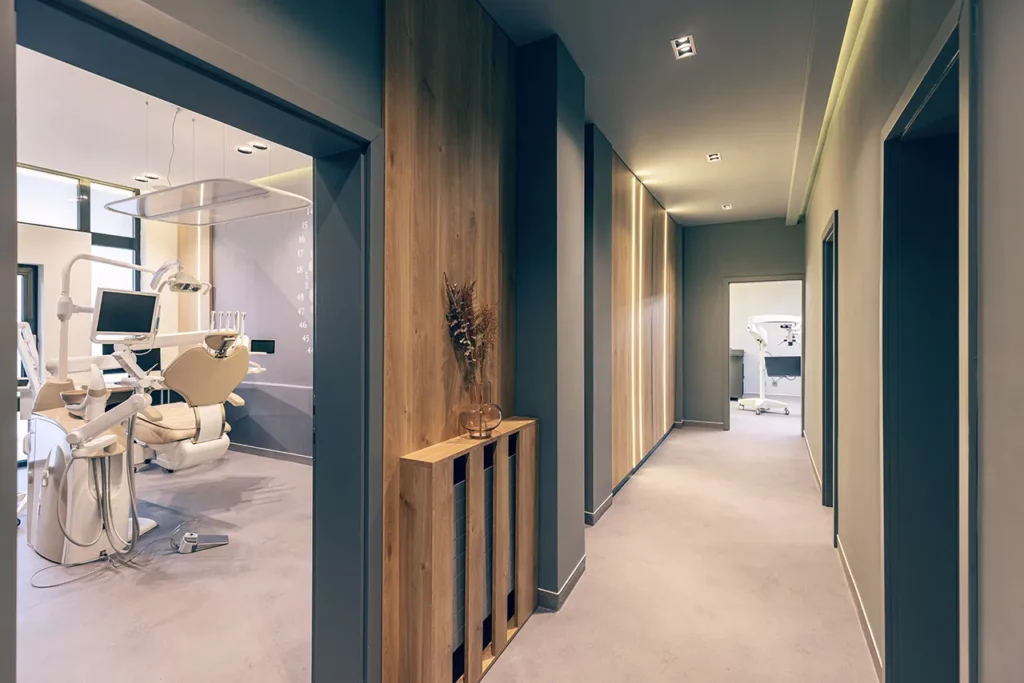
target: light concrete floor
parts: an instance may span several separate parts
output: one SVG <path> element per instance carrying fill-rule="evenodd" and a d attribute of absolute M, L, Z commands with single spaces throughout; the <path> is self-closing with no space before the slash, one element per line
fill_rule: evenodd
<path fill-rule="evenodd" d="M 142 515 L 158 520 L 159 527 L 143 538 L 145 544 L 167 536 L 181 521 L 190 520 L 189 528 L 200 533 L 230 534 L 230 545 L 191 555 L 173 554 L 163 541 L 152 546 L 136 567 L 108 571 L 62 587 L 39 590 L 30 586 L 30 576 L 49 564 L 24 543 L 24 525 L 19 530 L 18 563 L 18 683 L 242 683 L 306 683 L 310 680 L 312 471 L 310 466 L 231 452 L 223 461 L 169 475 L 153 468 L 137 476 Z M 39 576 L 37 582 L 54 583 L 90 568 L 75 570 L 54 569 Z"/>
<path fill-rule="evenodd" d="M 832 511 L 821 507 L 817 485 L 800 432 L 799 410 L 790 416 L 741 412 L 733 403 L 731 432 L 688 428 L 674 432 L 620 493 L 598 526 L 586 530 L 587 570 L 560 613 L 536 613 L 486 676 L 486 683 L 642 682 L 747 683 L 872 683 L 876 677 L 839 559 L 831 545 Z"/>

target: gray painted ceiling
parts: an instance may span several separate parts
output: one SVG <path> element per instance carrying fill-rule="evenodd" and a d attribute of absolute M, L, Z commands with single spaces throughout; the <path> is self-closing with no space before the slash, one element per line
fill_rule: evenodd
<path fill-rule="evenodd" d="M 587 117 L 602 130 L 623 159 L 680 224 L 693 225 L 785 216 L 793 223 L 800 214 L 852 0 L 480 0 L 516 44 L 523 45 L 556 32 L 585 74 Z M 698 55 L 681 60 L 674 59 L 670 40 L 692 33 Z M 722 162 L 708 163 L 706 154 L 721 153 Z M 731 211 L 722 210 L 722 204 L 734 205 Z"/>

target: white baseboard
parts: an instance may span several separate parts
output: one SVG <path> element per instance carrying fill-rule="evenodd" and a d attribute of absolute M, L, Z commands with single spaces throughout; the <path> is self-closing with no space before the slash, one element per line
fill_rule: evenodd
<path fill-rule="evenodd" d="M 815 458 L 811 448 L 805 430 L 802 434 L 812 468 L 820 492 L 823 487 L 822 478 Z"/>
<path fill-rule="evenodd" d="M 843 569 L 856 605 L 859 620 L 880 683 L 885 680 L 884 671 L 884 666 L 875 636 L 868 620 L 862 598 L 840 538 L 838 538 L 838 551 Z"/>

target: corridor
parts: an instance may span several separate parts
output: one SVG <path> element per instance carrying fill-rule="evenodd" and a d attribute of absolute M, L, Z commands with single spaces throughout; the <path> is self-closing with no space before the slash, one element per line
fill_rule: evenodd
<path fill-rule="evenodd" d="M 560 613 L 536 613 L 488 675 L 488 683 L 691 681 L 702 683 L 808 682 L 867 683 L 877 680 L 840 562 L 831 542 L 832 512 L 820 506 L 818 490 L 799 429 L 799 410 L 790 417 L 739 412 L 733 403 L 731 432 L 689 428 L 675 431 L 619 494 L 603 520 L 586 532 L 587 571 Z"/>

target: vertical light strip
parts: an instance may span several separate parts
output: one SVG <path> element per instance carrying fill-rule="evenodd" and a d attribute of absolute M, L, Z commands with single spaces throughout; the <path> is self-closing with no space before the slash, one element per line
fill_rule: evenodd
<path fill-rule="evenodd" d="M 635 451 L 636 447 L 637 418 L 636 411 L 636 310 L 636 186 L 637 180 L 633 178 L 631 188 L 631 272 L 630 279 L 631 287 L 630 310 L 630 335 L 631 415 L 630 456 L 632 465 L 635 465 L 636 459 Z"/>
<path fill-rule="evenodd" d="M 638 434 L 639 442 L 637 452 L 637 463 L 644 455 L 644 437 L 643 372 L 642 356 L 643 344 L 643 326 L 645 302 L 643 292 L 644 275 L 643 260 L 645 256 L 643 239 L 645 230 L 644 219 L 644 202 L 645 190 L 642 184 L 638 180 L 638 191 L 640 195 L 638 220 L 639 226 L 639 270 L 638 291 L 639 297 L 638 314 L 638 383 L 639 387 L 638 398 L 638 419 L 640 423 L 640 429 Z"/>
<path fill-rule="evenodd" d="M 667 364 L 668 350 L 668 329 L 669 325 L 668 314 L 668 246 L 669 240 L 668 215 L 666 210 L 664 217 L 663 275 L 663 317 L 662 321 L 663 333 L 663 364 L 662 368 L 663 390 L 663 405 L 664 413 L 663 432 L 668 431 L 668 415 L 667 382 L 668 368 Z"/>

